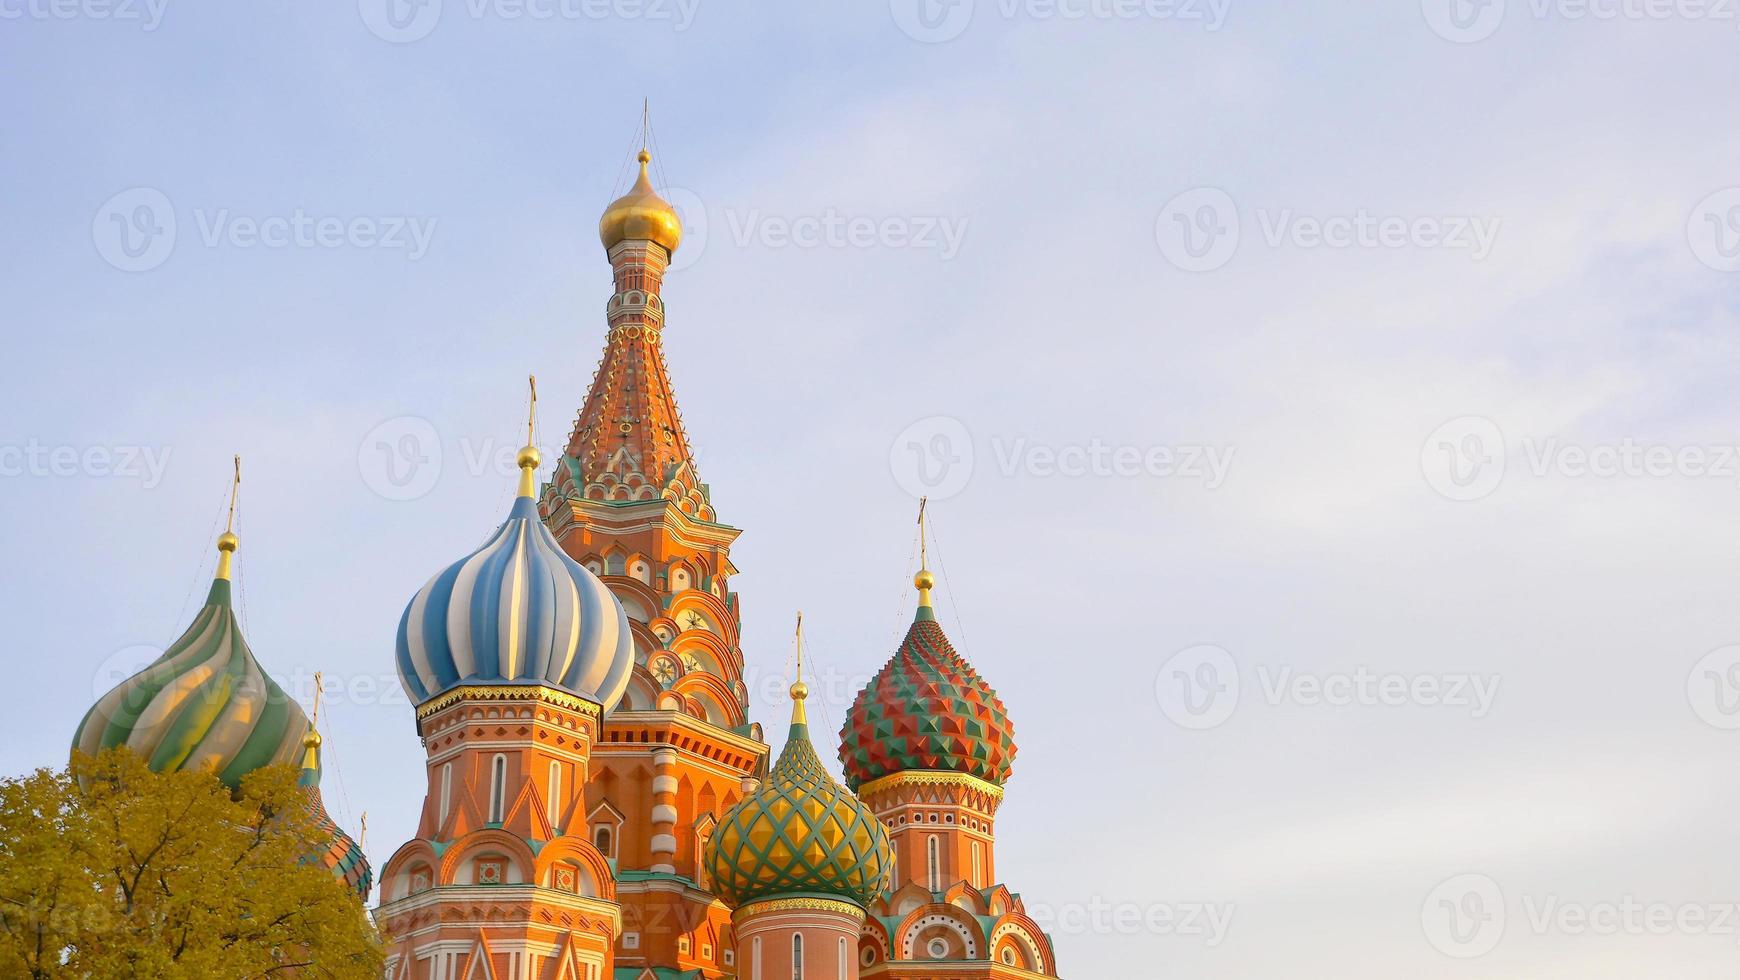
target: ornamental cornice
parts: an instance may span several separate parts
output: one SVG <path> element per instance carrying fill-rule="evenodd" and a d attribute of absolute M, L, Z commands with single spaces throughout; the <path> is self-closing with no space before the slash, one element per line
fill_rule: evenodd
<path fill-rule="evenodd" d="M 867 915 L 862 908 L 850 901 L 817 897 L 794 897 L 755 901 L 742 906 L 733 913 L 734 925 L 756 916 L 771 913 L 798 911 L 811 911 L 826 912 L 848 916 L 861 924 Z"/>
<path fill-rule="evenodd" d="M 602 706 L 588 699 L 543 685 L 464 685 L 444 692 L 416 706 L 416 718 L 421 721 L 452 705 L 465 701 L 537 701 L 575 712 L 596 720 L 602 717 Z"/>
<path fill-rule="evenodd" d="M 937 786 L 959 788 L 984 795 L 994 800 L 1001 800 L 1004 796 L 1004 788 L 979 778 L 963 773 L 945 771 L 914 770 L 894 773 L 863 784 L 858 789 L 858 797 L 863 800 L 874 794 L 886 793 L 905 788 Z"/>

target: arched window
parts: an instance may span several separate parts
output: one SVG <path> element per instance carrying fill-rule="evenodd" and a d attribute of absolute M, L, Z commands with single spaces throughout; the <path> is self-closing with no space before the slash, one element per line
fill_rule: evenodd
<path fill-rule="evenodd" d="M 941 890 L 940 845 L 940 838 L 936 835 L 930 835 L 927 839 L 928 885 L 930 891 L 936 892 Z"/>
<path fill-rule="evenodd" d="M 751 962 L 752 980 L 762 980 L 762 937 L 756 936 L 752 938 Z"/>
<path fill-rule="evenodd" d="M 791 976 L 792 980 L 804 980 L 804 966 L 803 962 L 804 950 L 803 936 L 801 932 L 794 932 L 792 939 L 792 971 Z"/>
<path fill-rule="evenodd" d="M 612 832 L 610 827 L 606 825 L 601 825 L 595 828 L 594 844 L 599 851 L 607 857 L 615 858 L 612 847 Z"/>
<path fill-rule="evenodd" d="M 983 887 L 984 883 L 982 877 L 982 851 L 980 842 L 972 841 L 971 848 L 972 864 L 971 869 L 973 887 Z"/>
<path fill-rule="evenodd" d="M 837 980 L 847 980 L 848 948 L 846 938 L 839 938 L 838 943 L 837 976 Z"/>
<path fill-rule="evenodd" d="M 452 780 L 452 762 L 442 765 L 441 794 L 438 824 L 444 828 L 450 811 Z"/>
<path fill-rule="evenodd" d="M 560 833 L 562 772 L 560 761 L 551 760 L 549 767 L 548 812 L 548 820 L 553 832 Z"/>
<path fill-rule="evenodd" d="M 506 755 L 498 754 L 493 758 L 488 822 L 498 824 L 502 822 L 505 803 L 507 760 Z"/>

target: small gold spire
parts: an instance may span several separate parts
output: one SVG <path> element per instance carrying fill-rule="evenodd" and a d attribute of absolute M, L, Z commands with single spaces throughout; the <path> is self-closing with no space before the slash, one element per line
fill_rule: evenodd
<path fill-rule="evenodd" d="M 932 606 L 931 591 L 935 585 L 935 577 L 928 569 L 928 560 L 926 514 L 928 497 L 922 497 L 918 517 L 921 554 L 920 568 L 914 578 L 914 584 L 919 592 L 919 606 L 924 609 Z"/>
<path fill-rule="evenodd" d="M 239 539 L 233 532 L 237 495 L 241 478 L 240 469 L 240 458 L 238 454 L 233 458 L 234 470 L 225 532 L 218 538 L 217 545 L 220 555 L 215 578 L 227 581 L 231 578 L 232 557 L 239 546 Z"/>
<path fill-rule="evenodd" d="M 535 498 L 537 481 L 536 472 L 541 464 L 541 455 L 534 445 L 537 396 L 535 374 L 528 377 L 530 392 L 530 401 L 528 419 L 528 436 L 526 445 L 518 452 L 517 464 L 521 471 L 518 492 L 518 497 Z"/>
<path fill-rule="evenodd" d="M 797 661 L 796 668 L 796 678 L 789 690 L 793 703 L 792 724 L 807 724 L 807 715 L 805 703 L 808 695 L 808 686 L 803 680 L 803 657 L 802 614 L 800 610 L 797 615 L 796 636 Z"/>
<path fill-rule="evenodd" d="M 322 743 L 322 738 L 317 730 L 323 687 L 323 673 L 318 671 L 313 675 L 316 683 L 312 716 L 309 729 L 301 741 L 305 749 L 302 765 L 303 770 L 319 770 L 319 748 Z"/>
<path fill-rule="evenodd" d="M 367 812 L 366 810 L 361 813 L 360 820 L 361 827 L 357 846 L 359 851 L 366 849 L 367 829 Z"/>

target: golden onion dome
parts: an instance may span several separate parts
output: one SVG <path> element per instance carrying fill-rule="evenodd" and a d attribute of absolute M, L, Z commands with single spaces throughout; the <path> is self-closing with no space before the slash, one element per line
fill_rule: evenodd
<path fill-rule="evenodd" d="M 660 245 L 669 253 L 674 252 L 682 237 L 681 222 L 675 209 L 653 190 L 647 168 L 652 156 L 643 148 L 638 157 L 640 168 L 637 180 L 627 193 L 610 204 L 601 217 L 599 224 L 600 238 L 607 252 L 620 242 L 628 240 L 648 240 Z"/>

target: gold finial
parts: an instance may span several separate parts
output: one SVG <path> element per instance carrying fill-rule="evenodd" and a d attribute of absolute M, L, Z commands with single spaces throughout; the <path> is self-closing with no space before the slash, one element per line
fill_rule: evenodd
<path fill-rule="evenodd" d="M 233 459 L 234 470 L 225 532 L 218 538 L 217 545 L 220 555 L 215 578 L 228 581 L 231 577 L 232 557 L 239 546 L 239 539 L 233 531 L 238 490 L 241 478 L 240 469 L 240 458 L 237 454 Z"/>
<path fill-rule="evenodd" d="M 920 568 L 914 578 L 914 584 L 919 592 L 919 604 L 921 608 L 928 608 L 932 606 L 931 592 L 935 584 L 935 577 L 928 569 L 928 560 L 926 514 L 928 497 L 922 497 L 918 517 L 921 555 Z"/>
<path fill-rule="evenodd" d="M 323 741 L 317 729 L 323 690 L 323 673 L 318 671 L 313 675 L 316 683 L 313 709 L 310 726 L 302 741 L 305 751 L 302 768 L 306 770 L 317 770 L 319 766 L 318 751 Z"/>
<path fill-rule="evenodd" d="M 803 680 L 803 657 L 802 614 L 800 610 L 797 615 L 796 636 L 797 661 L 796 668 L 796 678 L 788 691 L 793 701 L 792 724 L 807 724 L 807 714 L 805 704 L 808 694 L 808 686 Z"/>
<path fill-rule="evenodd" d="M 664 247 L 667 256 L 676 250 L 682 238 L 681 220 L 672 205 L 655 192 L 649 172 L 649 165 L 652 158 L 648 146 L 650 139 L 649 104 L 643 101 L 643 116 L 641 132 L 642 146 L 637 155 L 639 166 L 638 178 L 628 192 L 608 206 L 599 222 L 600 239 L 607 252 L 623 241 L 649 241 Z"/>
<path fill-rule="evenodd" d="M 541 456 L 534 444 L 537 396 L 535 375 L 529 375 L 530 398 L 528 418 L 528 436 L 526 445 L 518 452 L 517 464 L 521 471 L 518 493 L 519 497 L 536 498 L 536 472 L 541 463 Z"/>
<path fill-rule="evenodd" d="M 366 849 L 367 830 L 367 812 L 366 810 L 361 813 L 360 821 L 361 827 L 358 842 L 358 849 L 362 850 Z"/>

